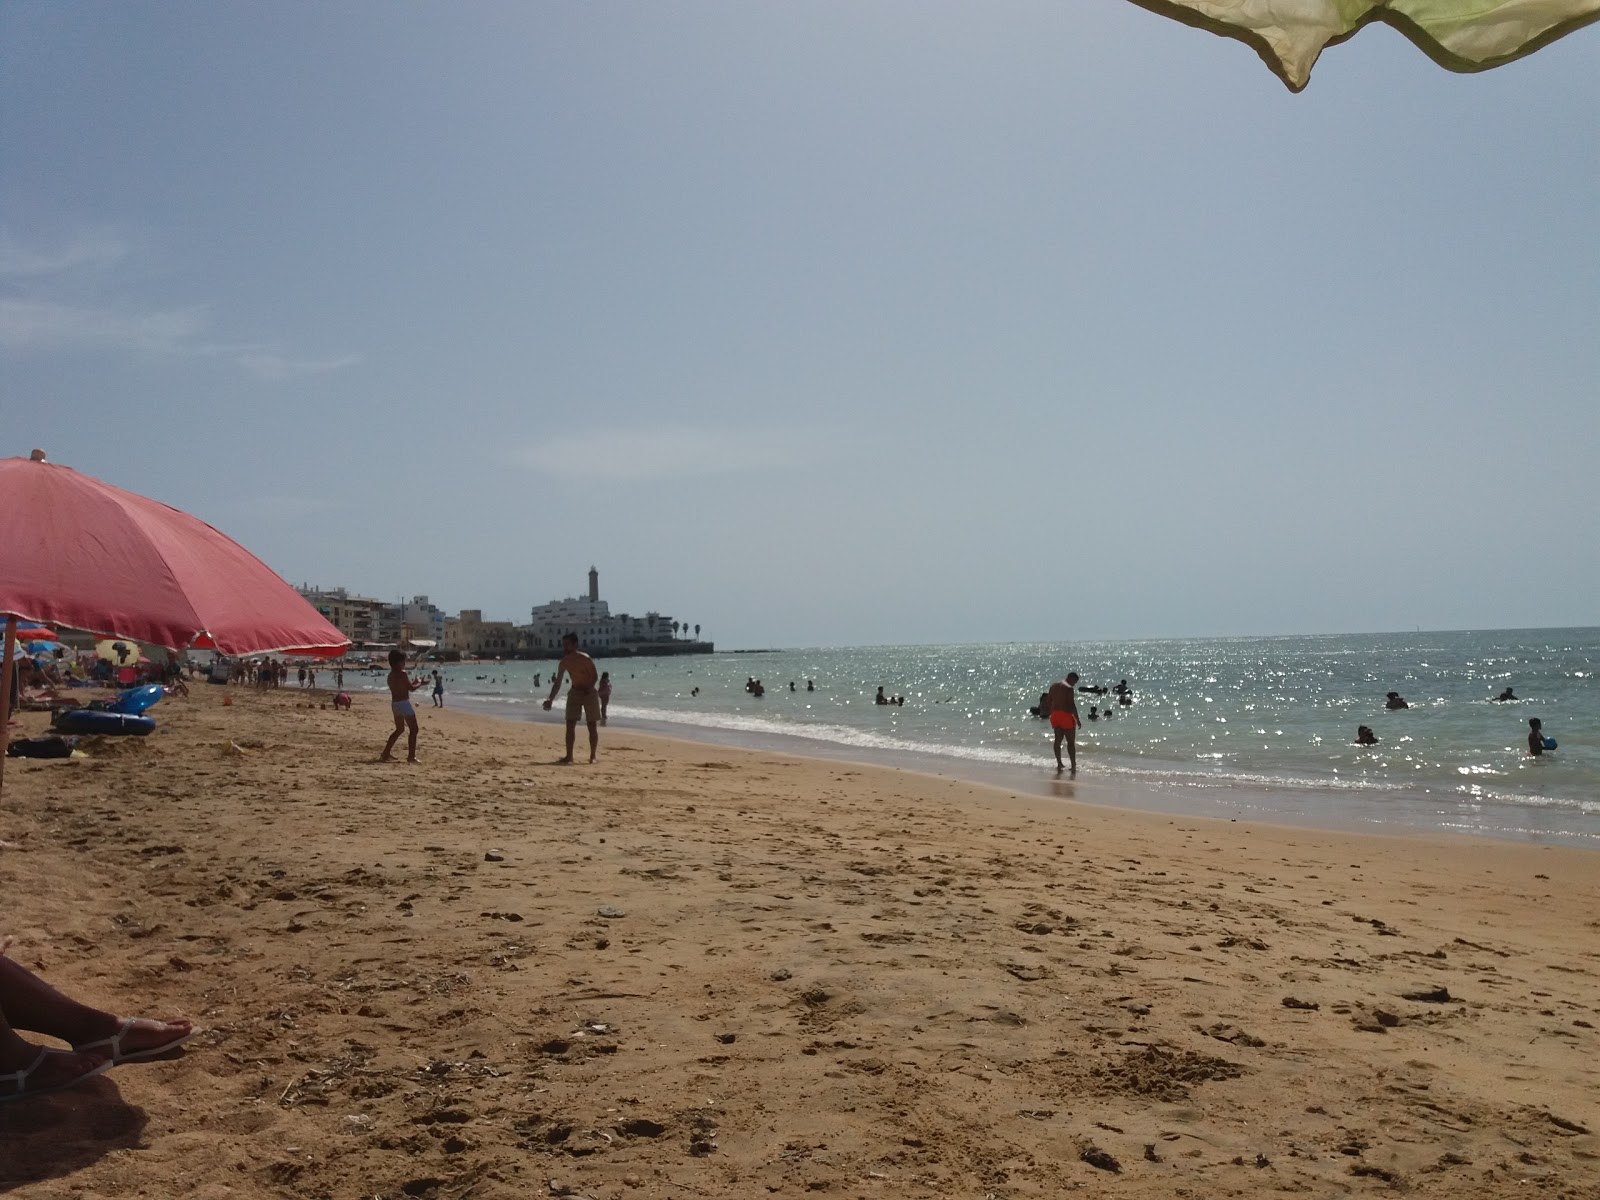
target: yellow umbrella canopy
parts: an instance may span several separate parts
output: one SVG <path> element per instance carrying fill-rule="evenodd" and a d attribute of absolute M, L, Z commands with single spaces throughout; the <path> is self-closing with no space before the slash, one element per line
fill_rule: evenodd
<path fill-rule="evenodd" d="M 96 643 L 95 649 L 99 656 L 119 666 L 132 666 L 136 664 L 141 654 L 140 646 L 128 639 L 116 638 L 107 638 Z"/>
<path fill-rule="evenodd" d="M 1440 65 L 1458 72 L 1480 71 L 1518 59 L 1579 28 L 1600 19 L 1600 0 L 1131 0 L 1150 11 L 1248 43 L 1293 92 L 1302 90 L 1323 47 L 1344 41 L 1368 23 L 1385 22 L 1400 31 Z"/>

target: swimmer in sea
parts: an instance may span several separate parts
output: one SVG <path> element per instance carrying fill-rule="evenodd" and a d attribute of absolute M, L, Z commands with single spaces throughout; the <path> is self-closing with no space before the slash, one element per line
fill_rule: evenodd
<path fill-rule="evenodd" d="M 1358 729 L 1355 741 L 1359 745 L 1377 745 L 1379 740 L 1372 730 L 1367 725 L 1360 725 Z"/>
<path fill-rule="evenodd" d="M 1400 710 L 1409 708 L 1408 703 L 1397 692 L 1391 691 L 1386 694 L 1386 709 L 1391 710 Z"/>
<path fill-rule="evenodd" d="M 1510 702 L 1517 701 L 1519 698 L 1515 696 L 1513 689 L 1508 686 L 1501 694 L 1493 698 L 1493 702 Z"/>
<path fill-rule="evenodd" d="M 1540 718 L 1530 718 L 1528 722 L 1530 729 L 1527 740 L 1529 755 L 1534 756 L 1542 756 L 1545 752 L 1544 737 L 1542 733 L 1542 724 Z"/>

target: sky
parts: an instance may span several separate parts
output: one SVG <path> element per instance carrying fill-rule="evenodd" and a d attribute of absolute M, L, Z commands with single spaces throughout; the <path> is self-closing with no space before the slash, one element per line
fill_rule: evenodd
<path fill-rule="evenodd" d="M 243 543 L 289 580 L 526 622 L 530 606 L 582 592 L 592 563 L 614 612 L 664 611 L 732 647 L 1105 639 L 1598 624 L 1600 476 L 1600 26 L 1482 75 L 1449 74 L 1382 25 L 1324 53 L 1305 92 L 1292 96 L 1249 49 L 1117 0 L 810 0 L 805 4 L 352 0 L 337 4 L 0 2 L 0 456 L 46 448 L 52 460 L 195 513 Z"/>

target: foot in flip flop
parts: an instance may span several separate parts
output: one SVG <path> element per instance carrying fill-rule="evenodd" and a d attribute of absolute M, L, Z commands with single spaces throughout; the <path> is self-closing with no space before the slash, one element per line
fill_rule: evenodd
<path fill-rule="evenodd" d="M 41 1048 L 28 1066 L 14 1072 L 0 1072 L 0 1105 L 60 1091 L 103 1073 L 112 1066 L 112 1060 L 103 1054 Z"/>
<path fill-rule="evenodd" d="M 167 1022 L 146 1018 L 129 1018 L 121 1021 L 117 1031 L 110 1036 L 96 1040 L 75 1044 L 74 1051 L 109 1054 L 111 1065 L 154 1058 L 176 1049 L 189 1040 L 194 1032 L 191 1022 L 184 1020 Z"/>

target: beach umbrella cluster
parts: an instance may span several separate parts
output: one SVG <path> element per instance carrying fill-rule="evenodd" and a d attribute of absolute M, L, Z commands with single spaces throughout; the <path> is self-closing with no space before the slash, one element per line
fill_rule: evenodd
<path fill-rule="evenodd" d="M 0 510 L 8 514 L 0 557 L 0 614 L 5 617 L 4 653 L 0 672 L 0 774 L 3 770 L 9 710 L 13 653 L 19 630 L 54 625 L 105 635 L 112 662 L 131 665 L 140 659 L 140 642 L 177 650 L 202 644 L 226 654 L 279 653 L 325 656 L 343 654 L 349 640 L 263 562 L 221 532 L 187 513 L 51 462 L 37 449 L 29 458 L 0 458 Z"/>

